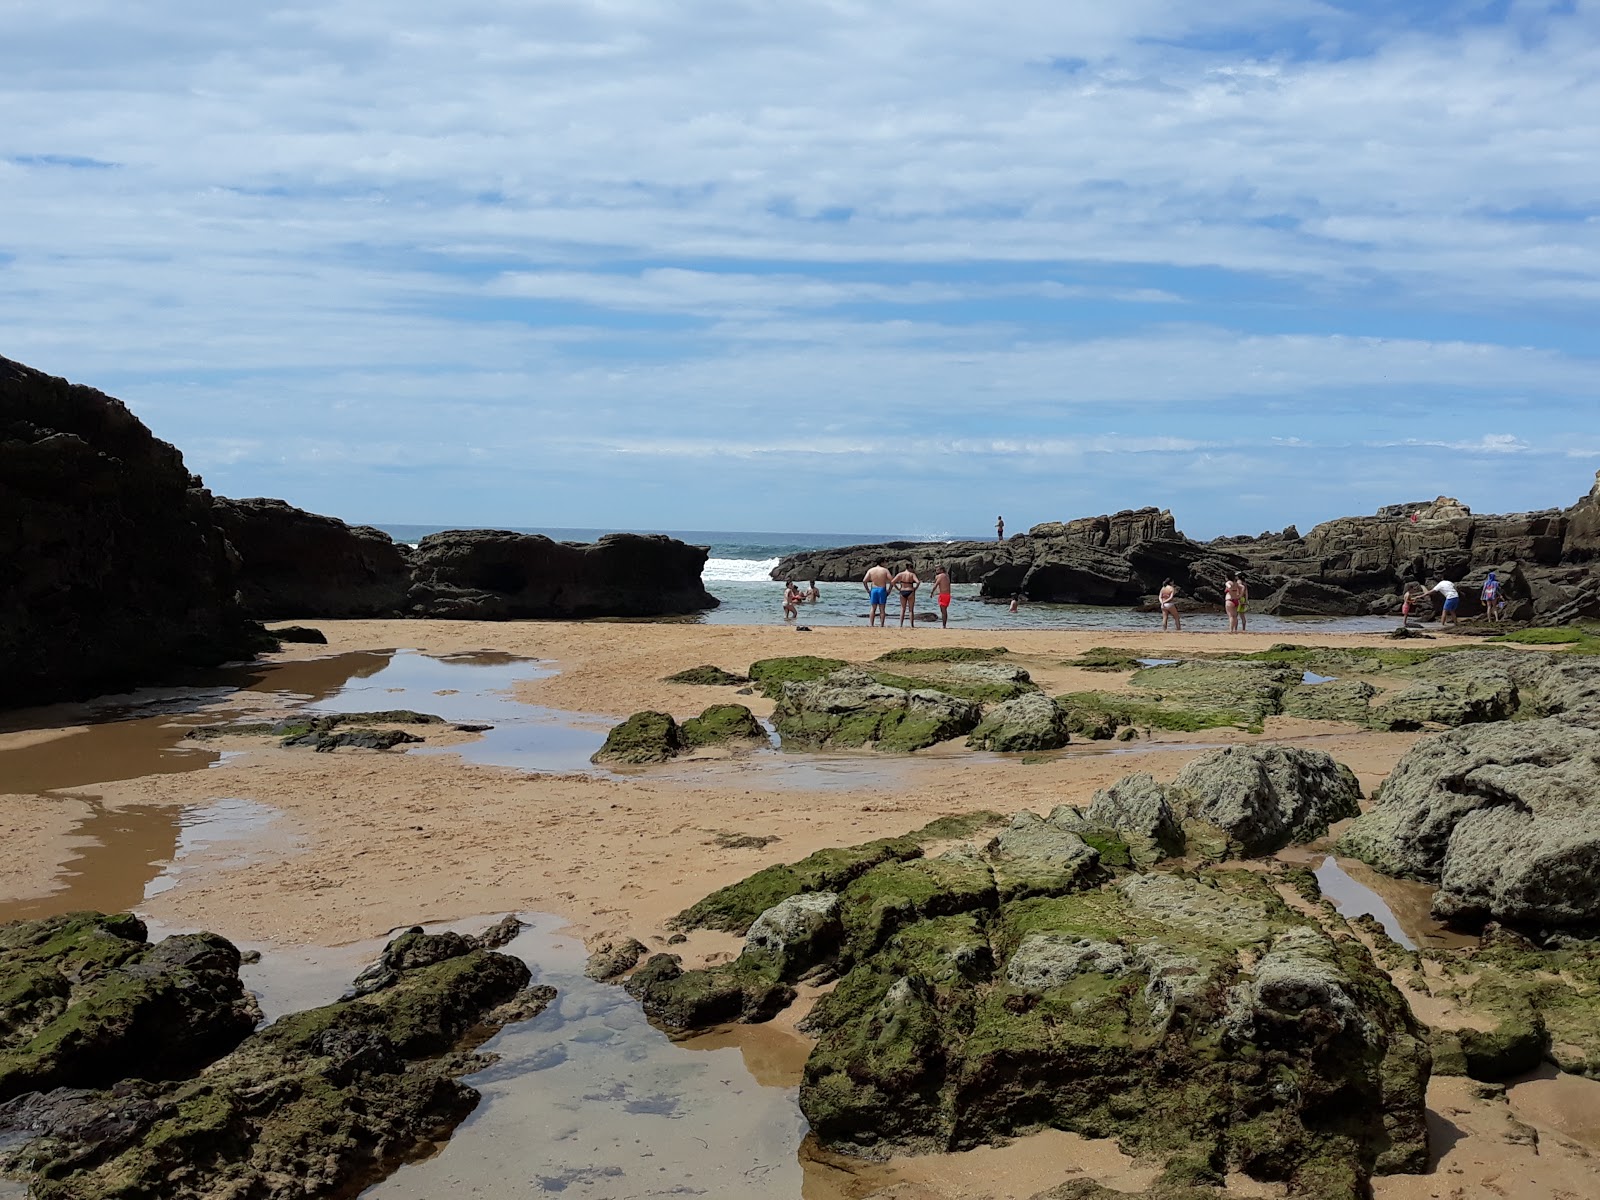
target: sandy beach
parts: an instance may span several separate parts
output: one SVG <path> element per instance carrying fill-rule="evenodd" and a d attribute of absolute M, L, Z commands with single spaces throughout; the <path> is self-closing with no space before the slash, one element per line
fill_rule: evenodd
<path fill-rule="evenodd" d="M 0 739 L 0 761 L 13 764 L 0 813 L 0 913 L 8 917 L 93 905 L 132 904 L 165 927 L 207 927 L 249 944 L 328 947 L 378 937 L 399 926 L 515 911 L 555 914 L 590 945 L 629 935 L 663 949 L 670 917 L 717 887 L 820 848 L 906 832 L 940 816 L 990 810 L 1006 813 L 1088 801 L 1094 791 L 1135 770 L 1167 780 L 1207 748 L 1262 740 L 1316 746 L 1352 767 L 1368 794 L 1418 736 L 1272 717 L 1260 735 L 1229 728 L 1185 735 L 1157 730 L 1135 743 L 1078 743 L 1036 762 L 945 747 L 911 756 L 830 756 L 831 773 L 799 756 L 709 754 L 654 769 L 537 771 L 471 760 L 483 734 L 427 729 L 428 753 L 347 751 L 321 755 L 239 736 L 206 743 L 200 768 L 186 727 L 208 719 L 289 711 L 262 670 L 262 685 L 195 696 L 176 726 L 170 709 L 107 724 L 70 705 L 28 714 Z M 765 718 L 773 704 L 759 695 L 662 682 L 668 674 L 705 663 L 740 673 L 757 658 L 802 653 L 865 661 L 898 646 L 1002 644 L 1048 693 L 1119 686 L 1120 676 L 1090 673 L 1064 663 L 1096 644 L 1152 654 L 1264 649 L 1283 635 L 937 631 L 613 623 L 461 623 L 430 621 L 317 622 L 330 644 L 292 646 L 269 661 L 334 678 L 381 668 L 390 650 L 494 664 L 537 659 L 544 671 L 515 684 L 515 701 L 567 714 L 565 724 L 594 738 L 631 711 L 653 707 L 683 718 L 735 697 Z M 1436 1079 L 1430 1092 L 1437 1166 L 1431 1175 L 1379 1179 L 1377 1195 L 1395 1200 L 1593 1195 L 1600 1135 L 1593 1118 L 1600 1084 L 1562 1076 L 1493 1091 L 1460 1079 Z M 806 1195 L 962 1198 L 1025 1196 L 1080 1173 L 1131 1188 L 1153 1177 L 1103 1144 L 1069 1155 L 1051 1133 L 1002 1149 L 851 1171 L 811 1163 Z M 188 844 L 158 891 L 141 896 L 178 817 L 226 802 L 245 817 L 239 833 Z M 86 869 L 94 838 L 86 821 L 143 822 L 155 849 L 110 871 Z M 733 936 L 698 931 L 673 950 L 695 964 L 737 952 Z M 760 1036 L 787 1046 L 791 1071 L 805 1050 L 790 1017 Z M 1382 644 L 1375 636 L 1316 636 L 1317 644 Z M 745 1056 L 759 1074 L 762 1053 L 755 1038 Z M 1234 1195 L 1276 1194 L 1241 1181 Z"/>

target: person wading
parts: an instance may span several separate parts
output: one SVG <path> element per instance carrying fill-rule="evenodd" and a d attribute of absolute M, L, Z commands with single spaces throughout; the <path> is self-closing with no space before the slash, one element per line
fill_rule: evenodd
<path fill-rule="evenodd" d="M 900 598 L 900 625 L 904 627 L 908 614 L 913 630 L 916 622 L 915 603 L 916 595 L 921 581 L 912 568 L 912 564 L 907 562 L 900 573 L 895 576 L 892 582 Z"/>
<path fill-rule="evenodd" d="M 871 568 L 864 576 L 863 585 L 869 596 L 871 607 L 869 618 L 869 627 L 878 622 L 881 617 L 885 629 L 887 618 L 887 600 L 891 576 L 889 571 L 880 563 Z"/>
<path fill-rule="evenodd" d="M 941 566 L 938 570 L 933 586 L 942 626 L 947 628 L 949 608 L 952 600 L 951 582 L 947 566 Z"/>

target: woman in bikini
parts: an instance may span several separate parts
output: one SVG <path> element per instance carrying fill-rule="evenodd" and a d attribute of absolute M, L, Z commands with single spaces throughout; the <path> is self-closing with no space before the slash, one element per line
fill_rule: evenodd
<path fill-rule="evenodd" d="M 914 572 L 910 563 L 906 563 L 903 569 L 892 581 L 901 601 L 900 623 L 903 627 L 909 614 L 911 622 L 911 628 L 915 629 L 915 597 L 921 582 L 919 577 Z"/>
<path fill-rule="evenodd" d="M 1229 620 L 1229 633 L 1239 633 L 1239 592 L 1240 586 L 1237 576 L 1229 578 L 1225 583 L 1224 590 L 1224 602 L 1225 612 Z"/>
<path fill-rule="evenodd" d="M 1178 612 L 1175 601 L 1177 590 L 1171 579 L 1166 579 L 1163 584 L 1158 597 L 1163 618 L 1162 631 L 1166 632 L 1169 619 L 1173 622 L 1176 632 L 1181 632 L 1181 618 Z"/>

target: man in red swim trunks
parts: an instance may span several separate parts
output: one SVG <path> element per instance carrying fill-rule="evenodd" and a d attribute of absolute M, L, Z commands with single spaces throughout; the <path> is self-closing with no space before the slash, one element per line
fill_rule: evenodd
<path fill-rule="evenodd" d="M 951 592 L 951 582 L 947 566 L 942 566 L 938 569 L 933 586 L 933 590 L 937 601 L 942 627 L 948 627 L 948 613 L 952 597 Z"/>

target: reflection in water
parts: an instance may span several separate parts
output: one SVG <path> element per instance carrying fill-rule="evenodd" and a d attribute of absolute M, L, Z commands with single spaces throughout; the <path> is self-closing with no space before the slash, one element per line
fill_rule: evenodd
<path fill-rule="evenodd" d="M 594 983 L 583 976 L 584 950 L 578 939 L 558 936 L 559 918 L 538 917 L 507 950 L 528 960 L 538 982 L 554 985 L 560 994 L 550 1010 L 534 1020 L 506 1028 L 484 1047 L 502 1060 L 468 1080 L 486 1098 L 437 1156 L 409 1166 L 363 1193 L 368 1200 L 430 1200 L 455 1194 L 506 1197 L 558 1193 L 572 1200 L 678 1194 L 794 1199 L 803 1189 L 797 1153 L 805 1130 L 793 1086 L 765 1087 L 752 1078 L 733 1043 L 694 1039 L 706 1050 L 692 1054 L 647 1023 L 637 1004 L 620 987 Z"/>
<path fill-rule="evenodd" d="M 111 912 L 128 910 L 144 900 L 146 883 L 160 872 L 160 864 L 171 856 L 178 839 L 181 810 L 165 806 L 136 806 L 110 810 L 91 800 L 91 812 L 74 831 L 73 839 L 80 847 L 62 869 L 57 881 L 58 889 L 40 897 L 0 901 L 0 921 L 34 919 L 63 912 L 87 909 Z"/>
<path fill-rule="evenodd" d="M 1384 876 L 1359 861 L 1327 856 L 1315 870 L 1319 887 L 1347 919 L 1366 913 L 1372 915 L 1392 938 L 1406 948 L 1449 948 L 1478 945 L 1477 936 L 1452 930 L 1433 918 L 1431 908 L 1434 889 L 1431 885 Z"/>

